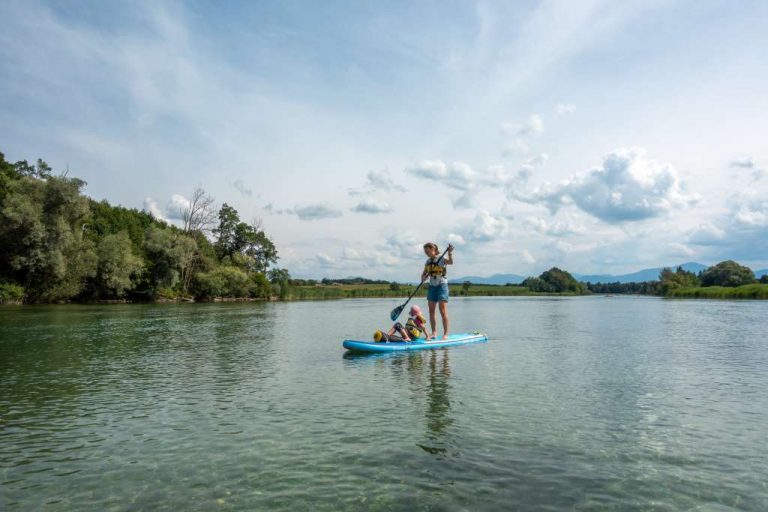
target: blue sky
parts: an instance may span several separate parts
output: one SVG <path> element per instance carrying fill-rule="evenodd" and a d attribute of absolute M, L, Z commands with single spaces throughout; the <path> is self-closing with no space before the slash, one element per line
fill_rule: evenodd
<path fill-rule="evenodd" d="M 5 0 L 0 3 L 0 148 L 10 160 L 41 158 L 88 181 L 87 194 L 129 207 L 148 209 L 174 222 L 175 210 L 198 185 L 238 210 L 244 220 L 259 218 L 278 246 L 282 265 L 301 277 L 360 275 L 388 279 L 414 279 L 419 274 L 422 242 L 455 243 L 456 275 L 503 273 L 536 274 L 553 265 L 583 273 L 617 273 L 693 260 L 710 264 L 730 257 L 756 268 L 768 268 L 768 59 L 768 3 L 715 1 L 371 2 L 47 2 Z"/>

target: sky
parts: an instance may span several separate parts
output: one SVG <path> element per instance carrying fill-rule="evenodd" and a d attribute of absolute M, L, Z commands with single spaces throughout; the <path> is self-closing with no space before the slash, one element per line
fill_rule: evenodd
<path fill-rule="evenodd" d="M 504 274 L 536 275 L 554 265 L 576 273 L 620 273 L 693 261 L 708 264 L 731 258 L 759 270 L 768 264 L 768 1 L 627 0 L 327 2 L 75 1 L 0 0 L 0 149 L 9 161 L 43 159 L 56 170 L 84 179 L 88 196 L 130 208 L 144 209 L 173 223 L 196 187 L 237 209 L 243 221 L 258 220 L 277 246 L 280 266 L 304 278 L 361 276 L 378 279 L 418 280 L 426 241 L 455 245 L 453 276 Z"/>

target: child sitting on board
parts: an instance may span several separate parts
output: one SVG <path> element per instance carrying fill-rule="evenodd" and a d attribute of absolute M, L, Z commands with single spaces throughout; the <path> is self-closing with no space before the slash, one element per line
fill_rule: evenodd
<path fill-rule="evenodd" d="M 420 309 L 417 305 L 413 305 L 409 312 L 409 317 L 404 327 L 400 322 L 395 323 L 388 333 L 378 330 L 374 333 L 374 341 L 379 342 L 408 342 L 422 337 L 426 337 L 426 319 L 422 314 Z"/>

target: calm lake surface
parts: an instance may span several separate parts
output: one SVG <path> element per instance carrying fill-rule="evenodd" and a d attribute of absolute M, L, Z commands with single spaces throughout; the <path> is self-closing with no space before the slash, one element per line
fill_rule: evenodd
<path fill-rule="evenodd" d="M 768 510 L 768 303 L 617 297 L 549 298 L 453 298 L 449 306 L 455 332 L 481 330 L 489 334 L 489 343 L 409 354 L 348 357 L 340 346 L 343 338 L 368 338 L 376 328 L 388 327 L 388 313 L 402 300 L 384 299 L 256 304 L 0 307 L 0 510 L 288 510 Z"/>

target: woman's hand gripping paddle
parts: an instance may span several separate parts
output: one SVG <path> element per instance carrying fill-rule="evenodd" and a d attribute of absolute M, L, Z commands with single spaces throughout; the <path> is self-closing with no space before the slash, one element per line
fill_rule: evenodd
<path fill-rule="evenodd" d="M 403 304 L 397 307 L 391 311 L 390 317 L 393 322 L 397 320 L 400 315 L 405 307 L 412 298 L 426 281 L 424 278 L 420 283 Z M 437 262 L 438 263 L 442 260 L 446 253 L 454 247 L 449 244 L 447 248 L 443 252 L 438 259 Z"/>

